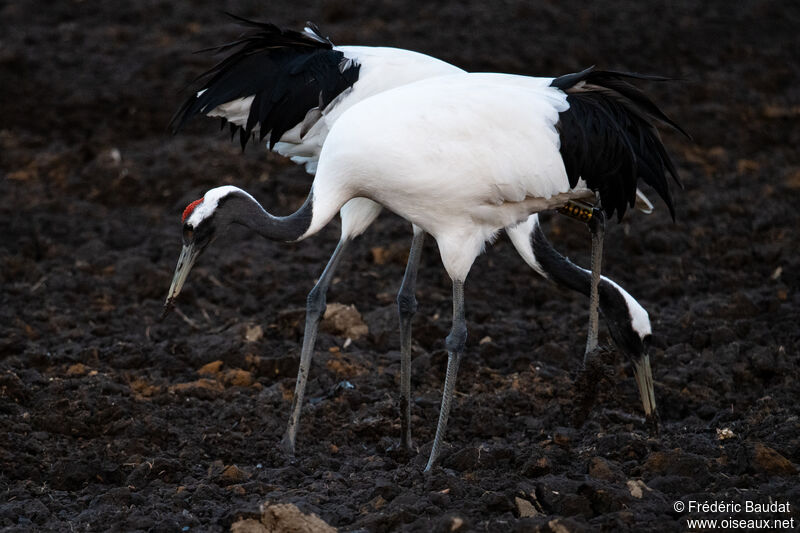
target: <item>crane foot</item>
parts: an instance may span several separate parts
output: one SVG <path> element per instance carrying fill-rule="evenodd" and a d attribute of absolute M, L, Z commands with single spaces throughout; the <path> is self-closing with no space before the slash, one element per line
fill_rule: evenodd
<path fill-rule="evenodd" d="M 596 403 L 598 394 L 603 383 L 613 383 L 614 368 L 615 352 L 608 347 L 598 346 L 585 355 L 584 364 L 575 381 L 574 388 L 576 392 L 575 409 L 573 413 L 573 424 L 578 427 L 582 426 Z"/>

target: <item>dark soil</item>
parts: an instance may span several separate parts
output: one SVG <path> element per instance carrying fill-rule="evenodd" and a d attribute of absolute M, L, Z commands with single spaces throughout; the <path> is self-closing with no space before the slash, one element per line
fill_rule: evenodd
<path fill-rule="evenodd" d="M 590 8 L 571 2 L 444 2 L 439 5 L 323 0 L 306 9 L 293 2 L 226 2 L 224 10 L 294 28 L 312 18 L 339 44 L 380 44 L 420 50 L 470 69 L 553 76 L 590 66 L 673 75 L 680 82 L 646 85 L 665 111 L 694 135 L 694 142 L 663 132 L 686 186 L 675 193 L 678 217 L 674 224 L 661 203 L 650 217 L 637 213 L 609 227 L 604 272 L 628 289 L 650 312 L 655 333 L 651 353 L 663 431 L 649 439 L 630 368 L 619 356 L 583 426 L 572 423 L 587 320 L 587 299 L 549 285 L 524 265 L 504 236 L 476 262 L 467 284 L 468 343 L 442 460 L 429 476 L 422 473 L 437 419 L 451 309 L 450 287 L 433 242 L 427 242 L 419 282 L 413 365 L 413 435 L 419 450 L 410 457 L 399 451 L 399 338 L 394 300 L 411 234 L 409 224 L 387 214 L 351 249 L 327 301 L 356 305 L 370 333 L 351 343 L 330 324 L 319 338 L 294 461 L 277 449 L 288 415 L 302 334 L 303 301 L 339 237 L 336 223 L 309 241 L 290 245 L 265 241 L 239 228 L 204 254 L 171 316 L 157 322 L 180 248 L 180 212 L 212 186 L 232 182 L 250 191 L 274 212 L 289 213 L 302 203 L 311 182 L 303 170 L 253 145 L 245 154 L 208 120 L 197 120 L 179 137 L 167 136 L 166 126 L 191 79 L 215 61 L 193 51 L 231 39 L 241 31 L 221 14 L 219 2 L 0 2 L 0 283 L 0 526 L 11 531 L 169 531 L 226 530 L 240 518 L 258 518 L 260 503 L 291 503 L 343 530 L 486 531 L 687 531 L 687 516 L 800 519 L 799 284 L 800 120 L 800 3 L 773 1 L 651 3 L 621 0 Z M 555 246 L 587 266 L 590 236 L 578 222 L 548 215 L 546 229 Z M 677 512 L 674 501 L 740 502 L 743 512 Z M 790 502 L 790 513 L 745 513 L 744 502 Z"/>

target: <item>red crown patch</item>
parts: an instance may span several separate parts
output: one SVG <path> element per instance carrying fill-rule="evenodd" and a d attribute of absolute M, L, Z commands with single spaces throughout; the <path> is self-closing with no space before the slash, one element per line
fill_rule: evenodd
<path fill-rule="evenodd" d="M 194 201 L 187 206 L 183 212 L 182 217 L 182 222 L 185 222 L 186 218 L 192 213 L 196 206 L 202 202 L 203 202 L 203 198 Z"/>

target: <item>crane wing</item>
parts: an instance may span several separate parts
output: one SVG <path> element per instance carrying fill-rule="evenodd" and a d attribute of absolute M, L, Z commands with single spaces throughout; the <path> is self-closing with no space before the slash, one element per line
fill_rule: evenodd
<path fill-rule="evenodd" d="M 230 15 L 241 23 L 252 28 L 237 40 L 209 50 L 219 53 L 231 52 L 224 59 L 197 79 L 208 78 L 197 93 L 188 98 L 176 113 L 171 122 L 171 130 L 176 133 L 192 118 L 199 114 L 221 115 L 230 121 L 232 135 L 239 133 L 243 150 L 252 133 L 259 132 L 260 140 L 268 135 L 271 149 L 284 133 L 303 121 L 311 110 L 324 107 L 357 80 L 360 66 L 339 51 L 333 49 L 331 41 L 321 35 L 318 28 L 310 22 L 303 32 L 283 30 L 269 23 L 256 22 Z"/>

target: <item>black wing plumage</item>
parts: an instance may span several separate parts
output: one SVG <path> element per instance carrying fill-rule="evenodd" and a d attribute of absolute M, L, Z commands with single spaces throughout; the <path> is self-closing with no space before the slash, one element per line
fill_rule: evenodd
<path fill-rule="evenodd" d="M 665 202 L 674 221 L 675 213 L 666 173 L 670 174 L 677 184 L 681 186 L 677 171 L 666 150 L 655 127 L 656 122 L 665 123 L 688 137 L 687 133 L 661 111 L 642 91 L 624 79 L 663 81 L 668 78 L 638 74 L 589 69 L 554 79 L 551 85 L 567 93 L 568 109 L 559 115 L 558 129 L 561 137 L 561 153 L 571 188 L 575 187 L 579 178 L 583 178 L 592 190 L 599 192 L 602 207 L 609 217 L 616 211 L 620 221 L 628 206 L 633 207 L 636 196 L 637 180 L 640 178 L 654 189 Z"/>
<path fill-rule="evenodd" d="M 261 140 L 269 133 L 271 149 L 285 132 L 301 122 L 309 110 L 316 108 L 322 109 L 357 80 L 360 66 L 333 48 L 332 42 L 321 34 L 313 23 L 307 23 L 310 31 L 302 32 L 283 30 L 272 24 L 253 21 L 229 14 L 233 18 L 252 29 L 233 42 L 205 50 L 220 53 L 230 52 L 228 56 L 197 79 L 209 78 L 200 88 L 203 92 L 198 96 L 194 94 L 186 100 L 171 120 L 170 126 L 173 133 L 178 132 L 195 115 L 208 113 L 219 105 L 239 98 L 254 96 L 246 124 L 242 127 L 231 124 L 231 136 L 238 131 L 243 150 L 253 132 L 257 129 Z"/>

